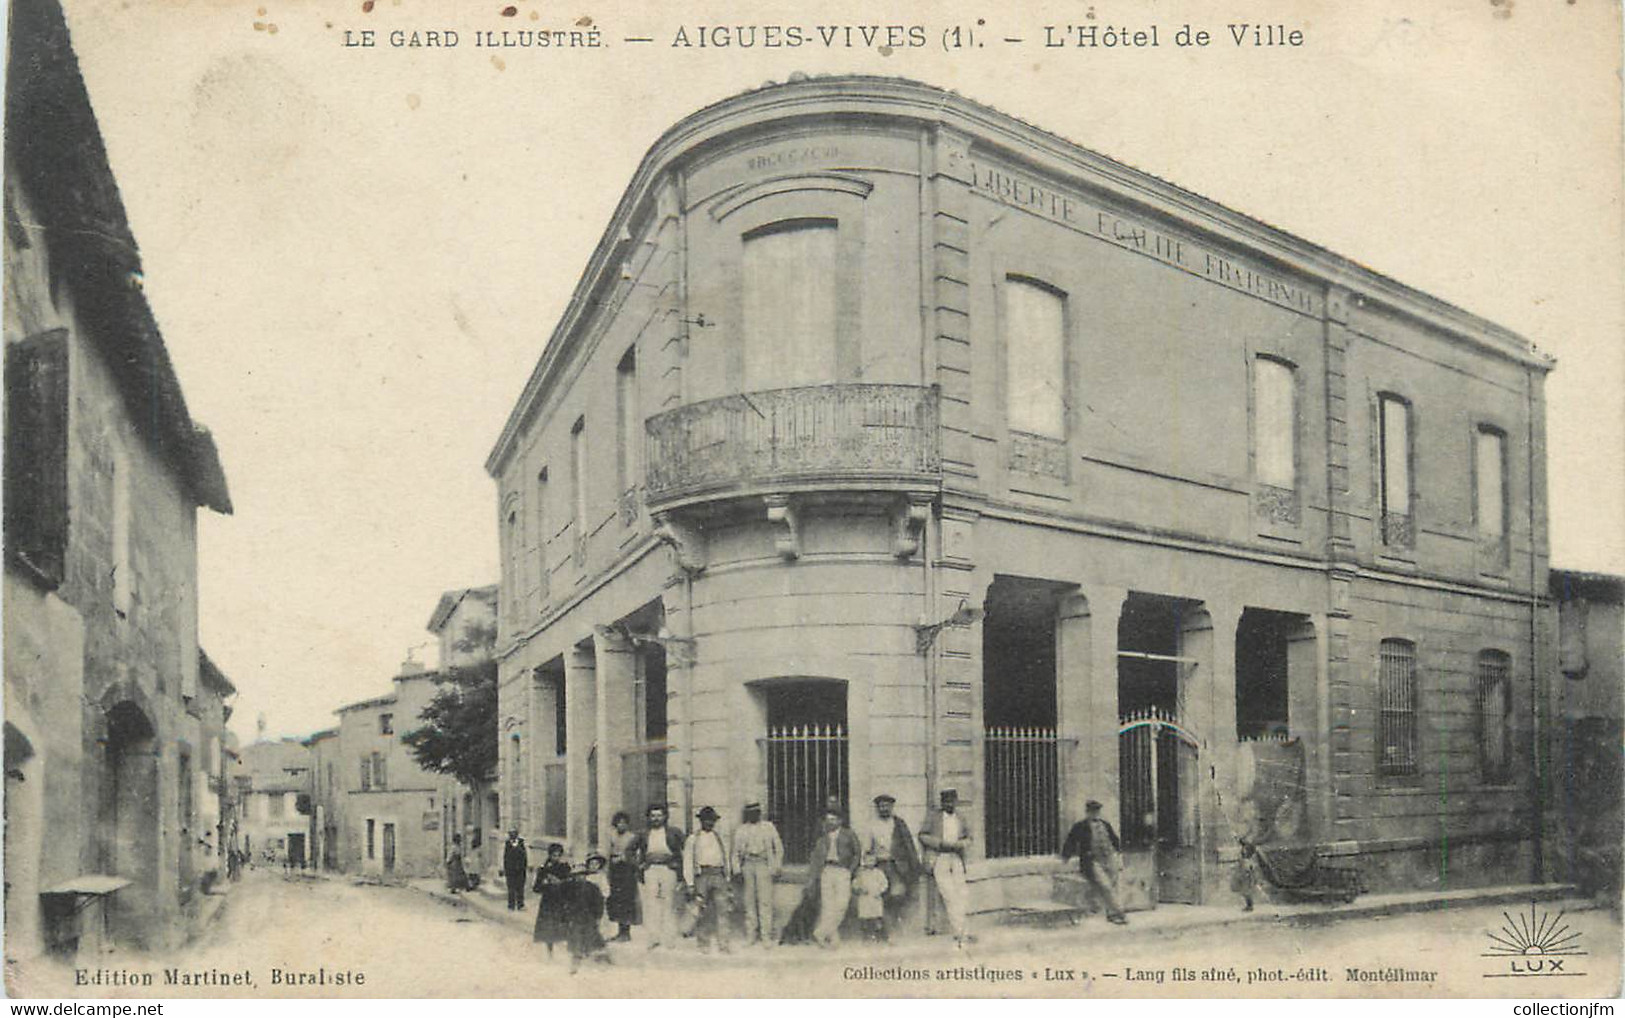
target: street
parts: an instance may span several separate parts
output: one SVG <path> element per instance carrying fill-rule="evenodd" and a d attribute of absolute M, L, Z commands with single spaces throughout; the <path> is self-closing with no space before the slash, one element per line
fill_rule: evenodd
<path fill-rule="evenodd" d="M 611 964 L 589 964 L 572 976 L 562 946 L 552 960 L 524 929 L 409 887 L 357 883 L 347 878 L 288 877 L 261 869 L 234 888 L 224 913 L 203 940 L 169 958 L 131 956 L 95 968 L 36 972 L 16 988 L 29 995 L 104 997 L 167 996 L 269 996 L 436 997 L 698 995 L 823 996 L 1006 995 L 1147 996 L 1613 996 L 1618 990 L 1606 976 L 1622 946 L 1618 919 L 1583 902 L 1547 902 L 1534 905 L 1534 930 L 1564 911 L 1563 924 L 1580 935 L 1565 946 L 1585 953 L 1543 958 L 1487 956 L 1497 944 L 1487 935 L 1508 925 L 1524 929 L 1530 907 L 1487 906 L 1291 926 L 1267 920 L 1199 930 L 1157 929 L 1144 913 L 1123 930 L 1090 918 L 1077 927 L 992 927 L 962 953 L 935 939 L 917 939 L 883 948 L 853 944 L 828 952 L 811 947 L 737 948 L 732 955 L 701 955 L 693 942 L 649 954 L 640 943 L 611 946 Z M 1587 974 L 1587 959 L 1596 959 L 1597 975 Z"/>

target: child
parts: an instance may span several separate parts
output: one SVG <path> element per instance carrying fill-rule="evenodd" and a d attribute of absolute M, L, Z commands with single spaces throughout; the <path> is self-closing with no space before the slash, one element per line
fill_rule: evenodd
<path fill-rule="evenodd" d="M 553 955 L 553 944 L 567 940 L 568 932 L 566 912 L 565 887 L 571 876 L 570 866 L 564 860 L 564 849 L 560 843 L 551 843 L 548 849 L 546 861 L 537 868 L 533 889 L 540 897 L 538 912 L 533 934 L 533 941 L 547 944 L 548 957 Z"/>
<path fill-rule="evenodd" d="M 884 895 L 889 886 L 889 881 L 884 871 L 878 865 L 873 854 L 865 853 L 861 866 L 852 883 L 852 890 L 857 918 L 865 940 L 883 942 L 888 939 L 884 923 Z"/>

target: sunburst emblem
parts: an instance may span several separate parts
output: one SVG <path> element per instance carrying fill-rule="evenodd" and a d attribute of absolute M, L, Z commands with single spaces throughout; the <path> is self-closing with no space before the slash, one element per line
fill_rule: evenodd
<path fill-rule="evenodd" d="M 1537 915 L 1535 906 L 1532 902 L 1527 914 L 1520 912 L 1516 918 L 1503 910 L 1504 924 L 1499 930 L 1486 933 L 1493 944 L 1484 956 L 1543 957 L 1586 954 L 1579 947 L 1580 931 L 1571 929 L 1563 920 L 1566 913 L 1560 910 L 1555 916 L 1543 910 Z"/>

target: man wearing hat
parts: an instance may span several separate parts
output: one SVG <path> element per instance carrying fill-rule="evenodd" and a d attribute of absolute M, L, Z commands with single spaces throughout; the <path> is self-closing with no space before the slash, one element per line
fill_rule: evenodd
<path fill-rule="evenodd" d="M 1107 919 L 1114 924 L 1126 925 L 1126 920 L 1115 893 L 1120 838 L 1110 823 L 1101 817 L 1102 803 L 1090 799 L 1085 806 L 1086 816 L 1071 827 L 1062 849 L 1063 862 L 1076 855 L 1079 861 L 1080 872 L 1106 909 Z"/>
<path fill-rule="evenodd" d="M 629 858 L 635 860 L 640 874 L 642 909 L 650 949 L 677 939 L 675 904 L 677 889 L 683 872 L 685 836 L 683 830 L 667 825 L 666 803 L 651 803 L 646 812 L 647 829 L 628 852 Z"/>
<path fill-rule="evenodd" d="M 685 878 L 692 890 L 700 912 L 694 934 L 702 951 L 708 951 L 712 940 L 716 941 L 721 952 L 729 953 L 727 916 L 730 906 L 731 861 L 728 849 L 716 826 L 720 815 L 710 804 L 701 808 L 697 815 L 701 828 L 689 841 L 683 860 Z"/>
<path fill-rule="evenodd" d="M 762 820 L 762 809 L 759 801 L 744 805 L 742 823 L 733 833 L 731 858 L 734 872 L 743 882 L 743 897 L 747 941 L 771 946 L 773 942 L 773 880 L 781 868 L 784 851 L 779 833 L 773 823 Z"/>
<path fill-rule="evenodd" d="M 902 910 L 921 871 L 913 834 L 904 820 L 894 815 L 895 796 L 883 793 L 874 797 L 875 814 L 859 834 L 866 858 L 872 858 L 876 867 L 885 875 L 887 885 L 882 896 L 886 921 L 882 928 L 882 935 L 899 923 Z"/>
<path fill-rule="evenodd" d="M 943 906 L 949 930 L 960 948 L 970 939 L 966 933 L 967 893 L 965 870 L 965 854 L 971 843 L 969 825 L 957 813 L 957 790 L 945 789 L 940 792 L 941 808 L 926 821 L 918 839 L 924 848 L 923 859 L 925 868 L 931 873 Z"/>
<path fill-rule="evenodd" d="M 837 807 L 827 805 L 823 820 L 823 831 L 813 839 L 809 856 L 809 885 L 816 884 L 818 888 L 818 911 L 812 939 L 823 947 L 834 947 L 837 933 L 851 903 L 852 878 L 858 869 L 862 858 L 862 851 L 857 837 L 852 830 L 844 825 L 842 816 Z"/>

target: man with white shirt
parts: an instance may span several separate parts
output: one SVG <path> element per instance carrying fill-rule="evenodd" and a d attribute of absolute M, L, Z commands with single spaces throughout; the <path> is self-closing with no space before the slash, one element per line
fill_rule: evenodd
<path fill-rule="evenodd" d="M 918 838 L 924 849 L 924 866 L 932 875 L 943 905 L 949 932 L 961 948 L 972 939 L 966 932 L 967 893 L 965 870 L 965 855 L 971 843 L 969 825 L 957 813 L 957 790 L 945 789 L 940 792 L 941 809 L 927 820 Z"/>
<path fill-rule="evenodd" d="M 667 825 L 665 803 L 653 803 L 646 810 L 647 830 L 628 854 L 637 861 L 642 880 L 641 901 L 649 949 L 654 949 L 664 943 L 675 943 L 677 937 L 675 905 L 683 867 L 684 831 Z"/>
<path fill-rule="evenodd" d="M 730 905 L 731 864 L 728 851 L 721 835 L 715 829 L 719 814 L 711 805 L 705 805 L 697 814 L 701 829 L 690 838 L 683 856 L 684 876 L 693 891 L 700 913 L 695 929 L 695 936 L 702 951 L 708 951 L 714 939 L 722 953 L 729 953 L 727 913 Z"/>
<path fill-rule="evenodd" d="M 761 804 L 754 801 L 743 808 L 743 823 L 733 832 L 732 861 L 734 872 L 742 878 L 747 942 L 759 941 L 770 948 L 773 943 L 773 881 L 782 864 L 784 849 L 779 833 L 772 822 L 763 820 Z"/>
<path fill-rule="evenodd" d="M 858 869 L 862 856 L 858 838 L 851 829 L 843 825 L 842 817 L 837 807 L 828 807 L 824 815 L 824 829 L 813 841 L 809 857 L 809 881 L 818 885 L 818 916 L 813 932 L 813 941 L 826 948 L 834 947 L 838 931 L 851 903 L 852 878 Z"/>
<path fill-rule="evenodd" d="M 902 911 L 911 891 L 921 872 L 921 867 L 913 835 L 905 821 L 893 813 L 896 797 L 882 793 L 873 799 L 875 811 L 859 834 L 866 859 L 870 857 L 885 876 L 887 885 L 883 895 L 885 922 L 881 929 L 882 939 L 889 937 L 889 930 L 899 924 Z"/>

